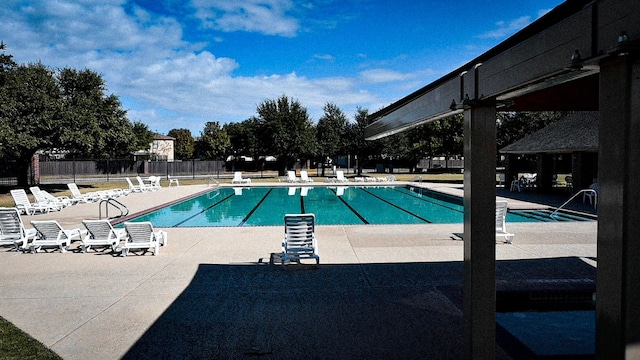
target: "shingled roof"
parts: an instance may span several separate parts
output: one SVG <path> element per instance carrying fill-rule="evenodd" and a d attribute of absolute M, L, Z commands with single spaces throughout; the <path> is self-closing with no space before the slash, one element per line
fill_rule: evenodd
<path fill-rule="evenodd" d="M 559 153 L 582 152 L 598 152 L 598 132 L 599 112 L 575 112 L 534 133 L 533 133 L 518 141 L 500 149 L 500 153 L 514 153 L 518 154 L 537 153 Z"/>

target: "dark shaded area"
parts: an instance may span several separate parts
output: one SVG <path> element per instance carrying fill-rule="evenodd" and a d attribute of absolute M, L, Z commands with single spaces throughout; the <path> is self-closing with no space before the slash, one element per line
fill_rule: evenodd
<path fill-rule="evenodd" d="M 463 262 L 324 265 L 291 264 L 285 267 L 259 262 L 255 264 L 223 265 L 201 264 L 190 285 L 125 355 L 125 359 L 241 359 L 249 358 L 288 359 L 457 359 L 464 357 L 462 305 Z M 497 262 L 499 291 L 530 289 L 540 291 L 559 284 L 595 284 L 595 268 L 576 258 L 549 259 Z M 507 332 L 499 331 L 498 345 L 508 350 L 513 359 L 537 358 Z M 499 352 L 498 358 L 507 359 L 504 353 Z"/>

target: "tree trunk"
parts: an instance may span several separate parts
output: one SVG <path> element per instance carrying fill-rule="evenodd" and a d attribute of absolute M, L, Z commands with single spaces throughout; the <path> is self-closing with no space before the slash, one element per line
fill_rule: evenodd
<path fill-rule="evenodd" d="M 22 188 L 27 188 L 31 184 L 30 177 L 30 173 L 31 157 L 27 158 L 22 158 L 18 160 L 17 165 L 17 185 Z"/>

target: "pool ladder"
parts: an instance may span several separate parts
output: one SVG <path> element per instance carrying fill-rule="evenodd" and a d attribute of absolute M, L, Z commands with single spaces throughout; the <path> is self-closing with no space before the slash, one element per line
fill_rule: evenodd
<path fill-rule="evenodd" d="M 555 214 L 574 199 L 579 195 L 585 193 L 590 193 L 594 195 L 595 196 L 597 196 L 597 192 L 593 189 L 584 189 L 579 191 L 570 198 L 554 211 L 550 214 L 551 218 L 555 219 Z"/>
<path fill-rule="evenodd" d="M 126 216 L 129 214 L 129 209 L 125 205 L 118 201 L 113 198 L 109 197 L 101 200 L 99 204 L 99 219 L 102 219 L 102 207 L 104 203 L 106 218 L 111 219 L 109 216 L 109 206 L 113 207 L 120 211 L 120 215 L 114 217 L 112 218 L 116 218 Z"/>

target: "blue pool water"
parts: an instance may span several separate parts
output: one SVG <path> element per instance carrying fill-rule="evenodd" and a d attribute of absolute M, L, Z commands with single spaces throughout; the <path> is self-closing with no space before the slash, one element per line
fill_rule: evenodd
<path fill-rule="evenodd" d="M 156 227 L 273 226 L 281 226 L 284 214 L 291 213 L 315 213 L 318 225 L 382 224 L 462 223 L 463 219 L 463 210 L 462 199 L 424 189 L 398 186 L 352 186 L 337 187 L 277 187 L 219 188 L 198 196 L 154 211 L 133 219 L 133 221 L 152 221 Z M 508 212 L 507 222 L 558 221 L 574 221 L 582 219 L 558 217 L 555 221 L 543 213 L 534 211 Z"/>

